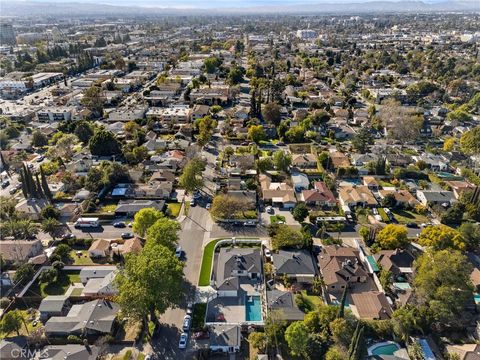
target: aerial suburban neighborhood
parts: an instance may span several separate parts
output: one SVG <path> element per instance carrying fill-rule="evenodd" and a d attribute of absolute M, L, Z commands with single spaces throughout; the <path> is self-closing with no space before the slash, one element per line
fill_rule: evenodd
<path fill-rule="evenodd" d="M 231 8 L 192 7 L 189 0 L 168 7 L 145 6 L 151 2 L 108 4 L 36 1 L 2 1 L 0 6 L 0 359 L 91 360 L 211 359 L 442 360 L 480 360 L 480 4 L 474 2 L 392 2 L 387 12 L 379 3 L 304 5 L 288 0 L 250 7 L 233 0 Z"/>

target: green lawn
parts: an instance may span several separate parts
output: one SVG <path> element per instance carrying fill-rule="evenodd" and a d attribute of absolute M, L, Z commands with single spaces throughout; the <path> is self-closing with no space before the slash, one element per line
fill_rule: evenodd
<path fill-rule="evenodd" d="M 426 216 L 418 214 L 415 213 L 411 211 L 401 210 L 394 210 L 392 212 L 395 218 L 400 224 L 404 224 L 413 222 L 418 224 L 425 223 L 429 222 L 429 220 Z"/>
<path fill-rule="evenodd" d="M 395 185 L 390 182 L 381 180 L 378 180 L 379 185 L 383 187 L 395 187 Z"/>
<path fill-rule="evenodd" d="M 211 270 L 212 266 L 215 244 L 221 239 L 216 239 L 207 244 L 204 249 L 198 285 L 201 286 L 208 286 L 210 283 Z"/>
<path fill-rule="evenodd" d="M 18 310 L 24 321 L 19 331 L 20 335 L 26 336 L 31 332 L 41 327 L 42 323 L 39 321 L 37 321 L 36 325 L 33 325 L 33 321 L 37 318 L 38 312 L 37 310 L 34 310 L 30 315 L 27 310 Z M 8 333 L 0 331 L 0 338 L 2 339 L 9 335 L 16 335 L 16 332 Z M 29 319 L 34 319 L 32 320 Z M 25 327 L 26 324 L 26 329 Z"/>
<path fill-rule="evenodd" d="M 117 206 L 117 204 L 107 204 L 102 206 L 101 206 L 99 210 L 97 211 L 100 213 L 105 213 L 114 212 Z"/>
<path fill-rule="evenodd" d="M 73 261 L 72 265 L 94 265 L 95 263 L 90 257 L 88 254 L 88 250 L 77 250 L 74 249 L 70 251 L 70 258 L 74 260 Z M 77 251 L 78 252 L 81 251 L 82 255 L 81 256 L 77 255 Z"/>
<path fill-rule="evenodd" d="M 283 221 L 283 223 L 286 223 L 286 218 L 284 216 L 278 215 L 274 215 L 270 216 L 270 218 L 271 224 L 273 224 Z"/>
<path fill-rule="evenodd" d="M 296 295 L 296 299 L 301 299 L 301 301 L 299 301 L 301 307 L 303 307 L 303 311 L 307 312 L 314 311 L 320 306 L 324 303 L 323 302 L 320 296 L 314 295 L 308 295 L 306 290 L 302 290 L 301 293 Z M 297 306 L 298 304 L 298 300 L 295 301 L 297 301 Z"/>
<path fill-rule="evenodd" d="M 31 296 L 39 295 L 43 297 L 50 295 L 63 295 L 72 283 L 80 283 L 79 271 L 68 271 L 59 271 L 56 281 L 50 284 L 40 283 L 38 279 L 34 282 L 28 291 L 28 295 Z"/>
<path fill-rule="evenodd" d="M 391 221 L 390 220 L 389 218 L 383 209 L 384 208 L 377 208 L 378 212 L 381 217 L 383 222 L 387 223 Z"/>
<path fill-rule="evenodd" d="M 170 217 L 175 218 L 177 218 L 179 215 L 181 207 L 181 203 L 168 203 L 167 206 L 170 212 Z"/>

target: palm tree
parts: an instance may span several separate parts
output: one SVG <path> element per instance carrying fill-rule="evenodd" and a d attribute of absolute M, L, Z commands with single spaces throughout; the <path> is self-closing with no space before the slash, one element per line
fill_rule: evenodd
<path fill-rule="evenodd" d="M 46 218 L 42 223 L 42 230 L 50 235 L 53 239 L 55 241 L 56 236 L 60 226 L 61 226 L 61 223 L 57 220 L 53 218 Z"/>

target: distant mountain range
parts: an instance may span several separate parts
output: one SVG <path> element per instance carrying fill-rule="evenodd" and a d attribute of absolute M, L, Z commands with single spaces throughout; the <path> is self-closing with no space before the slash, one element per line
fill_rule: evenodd
<path fill-rule="evenodd" d="M 69 2 L 62 0 L 32 1 L 0 0 L 0 16 L 68 16 L 72 17 L 83 16 L 128 15 L 132 16 L 151 15 L 182 15 L 193 14 L 197 15 L 246 14 L 352 14 L 379 13 L 434 12 L 450 12 L 454 11 L 473 12 L 480 12 L 480 4 L 479 0 L 447 1 L 375 1 L 346 3 L 341 0 L 337 3 L 323 3 L 310 0 L 297 0 L 283 1 L 271 0 L 262 2 L 256 1 L 235 1 L 231 2 L 221 1 L 222 6 L 212 7 L 220 0 L 213 0 L 204 6 L 199 5 L 195 6 L 193 1 L 177 2 L 177 6 L 173 5 L 169 6 L 169 2 L 157 2 L 150 0 L 140 0 L 136 2 L 136 6 L 126 5 L 114 5 L 108 4 L 108 0 L 103 1 L 85 0 L 81 3 Z M 118 0 L 116 4 L 129 4 L 131 0 Z"/>

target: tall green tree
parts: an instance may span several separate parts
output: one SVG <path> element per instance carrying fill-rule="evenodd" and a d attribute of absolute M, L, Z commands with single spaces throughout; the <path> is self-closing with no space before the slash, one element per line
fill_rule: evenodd
<path fill-rule="evenodd" d="M 147 231 L 147 242 L 162 245 L 172 250 L 174 250 L 179 240 L 178 236 L 178 232 L 180 229 L 179 223 L 173 220 L 164 217 L 157 220 Z"/>
<path fill-rule="evenodd" d="M 133 226 L 133 231 L 137 234 L 142 237 L 146 236 L 149 229 L 159 220 L 164 218 L 164 214 L 160 211 L 154 208 L 144 208 L 137 212 L 134 217 Z"/>
<path fill-rule="evenodd" d="M 197 157 L 190 160 L 185 166 L 182 174 L 179 179 L 180 184 L 187 192 L 192 192 L 199 188 L 203 186 L 203 180 L 201 176 L 205 168 L 205 162 Z"/>
<path fill-rule="evenodd" d="M 276 169 L 287 172 L 292 162 L 292 158 L 290 154 L 287 154 L 280 150 L 276 151 L 273 155 L 273 162 Z"/>
<path fill-rule="evenodd" d="M 291 353 L 297 356 L 308 357 L 307 347 L 308 343 L 309 333 L 307 328 L 302 321 L 295 321 L 288 326 L 285 332 L 285 339 L 289 347 Z"/>
<path fill-rule="evenodd" d="M 120 294 L 115 298 L 121 308 L 123 313 L 127 316 L 138 319 L 146 320 L 148 316 L 157 324 L 157 316 L 164 313 L 168 308 L 178 306 L 184 298 L 183 283 L 183 263 L 175 257 L 174 253 L 166 247 L 158 244 L 148 242 L 140 254 L 134 254 L 126 256 L 125 266 L 114 279 Z"/>
<path fill-rule="evenodd" d="M 90 138 L 89 143 L 89 148 L 92 154 L 92 155 L 103 156 L 117 155 L 121 153 L 121 145 L 112 132 L 104 130 L 99 130 Z"/>
<path fill-rule="evenodd" d="M 22 316 L 19 310 L 14 310 L 6 313 L 5 313 L 0 322 L 0 331 L 8 335 L 13 332 L 15 332 L 19 337 L 20 333 L 20 330 L 24 321 Z M 28 333 L 28 329 L 26 328 L 26 329 Z"/>

